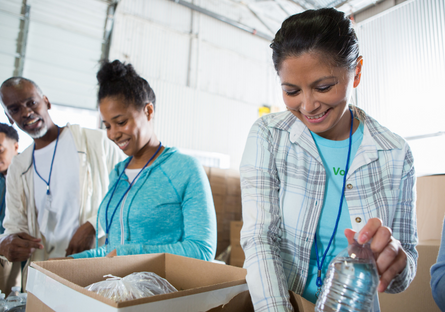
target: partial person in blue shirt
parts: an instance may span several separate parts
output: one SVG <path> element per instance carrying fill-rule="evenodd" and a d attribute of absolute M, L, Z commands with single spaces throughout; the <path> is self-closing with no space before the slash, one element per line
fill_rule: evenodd
<path fill-rule="evenodd" d="M 18 154 L 19 143 L 18 145 L 19 137 L 17 131 L 11 126 L 0 122 L 0 234 L 4 234 L 5 229 L 3 226 L 3 221 L 5 217 L 6 204 L 5 200 L 6 192 L 6 177 L 7 171 L 12 161 L 14 156 Z M 9 293 L 12 286 L 20 286 L 20 280 L 21 262 L 9 262 L 2 259 L 0 261 L 1 265 L 0 270 L 0 290 L 4 293 Z"/>
<path fill-rule="evenodd" d="M 440 247 L 438 256 L 437 261 L 431 268 L 431 285 L 433 297 L 436 303 L 442 311 L 445 311 L 445 219 L 444 221 L 442 235 Z"/>
<path fill-rule="evenodd" d="M 18 154 L 18 147 L 19 149 L 18 141 L 19 139 L 17 131 L 11 126 L 0 122 L 0 197 L 0 210 L 1 208 L 0 217 L 0 234 L 3 234 L 5 230 L 3 226 L 3 221 L 5 213 L 6 178 L 7 170 L 14 156 Z"/>
<path fill-rule="evenodd" d="M 110 176 L 109 190 L 101 204 L 98 213 L 98 221 L 106 234 L 106 241 L 104 246 L 73 255 L 72 258 L 96 257 L 153 253 L 168 253 L 205 260 L 214 260 L 216 249 L 216 216 L 210 186 L 203 168 L 196 159 L 180 153 L 176 148 L 163 146 L 154 131 L 155 95 L 148 82 L 137 74 L 131 64 L 124 64 L 116 60 L 112 62 L 104 62 L 97 75 L 99 86 L 98 98 L 100 113 L 109 139 L 116 143 L 129 158 L 117 165 Z"/>

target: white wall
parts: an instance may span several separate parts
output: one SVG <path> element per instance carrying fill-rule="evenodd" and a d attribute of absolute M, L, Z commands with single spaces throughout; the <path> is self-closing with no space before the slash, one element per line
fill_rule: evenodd
<path fill-rule="evenodd" d="M 108 5 L 106 1 L 96 0 L 61 1 L 56 0 L 28 0 L 27 3 L 30 7 L 29 29 L 22 76 L 35 81 L 50 100 L 53 105 L 50 114 L 55 122 L 62 127 L 68 122 L 77 123 L 90 128 L 97 128 L 99 123 L 96 102 L 97 82 L 95 76 L 98 69 L 102 51 L 103 35 Z M 20 28 L 22 0 L 0 0 L 0 83 L 14 75 L 17 46 Z M 19 131 L 20 144 L 20 152 L 33 142 L 25 132 Z M 6 117 L 2 111 L 0 117 L 0 122 L 9 123 Z"/>
<path fill-rule="evenodd" d="M 394 132 L 404 137 L 435 133 L 445 130 L 445 102 L 443 94 L 445 82 L 445 0 L 411 0 L 399 5 L 356 26 L 359 39 L 361 52 L 364 58 L 364 64 L 361 84 L 357 89 L 358 105 L 384 125 Z M 408 141 L 413 151 L 416 169 L 419 174 L 434 173 L 445 173 L 445 164 L 443 160 L 445 155 L 445 135 L 432 138 Z"/>
<path fill-rule="evenodd" d="M 238 169 L 249 129 L 258 116 L 258 107 L 264 105 L 283 106 L 277 76 L 272 64 L 270 42 L 168 0 L 122 0 L 117 7 L 110 54 L 110 60 L 117 59 L 131 63 L 135 68 L 152 86 L 157 97 L 156 116 L 156 132 L 164 144 L 185 149 L 218 153 L 230 156 L 230 167 Z M 230 1 L 219 1 L 204 0 L 192 2 L 209 10 L 220 13 L 255 26 L 259 31 L 268 31 L 255 17 L 242 6 Z"/>

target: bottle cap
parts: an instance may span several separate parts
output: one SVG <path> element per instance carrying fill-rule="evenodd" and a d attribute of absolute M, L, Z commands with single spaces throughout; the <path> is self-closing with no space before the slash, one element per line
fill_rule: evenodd
<path fill-rule="evenodd" d="M 20 292 L 21 288 L 20 286 L 14 286 L 10 289 L 13 291 L 15 291 Z"/>
<path fill-rule="evenodd" d="M 5 299 L 5 296 L 7 296 L 3 293 L 0 294 L 0 299 Z"/>

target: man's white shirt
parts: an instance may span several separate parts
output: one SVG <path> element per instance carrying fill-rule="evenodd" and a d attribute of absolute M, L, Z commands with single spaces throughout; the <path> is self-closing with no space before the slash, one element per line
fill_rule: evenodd
<path fill-rule="evenodd" d="M 45 237 L 46 241 L 46 248 L 50 258 L 65 257 L 66 250 L 73 235 L 79 227 L 80 199 L 79 166 L 79 158 L 72 134 L 68 128 L 64 128 L 60 134 L 52 170 L 50 184 L 50 190 L 51 202 L 49 207 L 47 201 L 47 185 L 37 174 L 33 165 L 34 177 L 34 191 L 35 203 L 38 214 L 38 221 L 41 232 Z M 34 152 L 35 164 L 38 172 L 42 178 L 48 181 L 53 156 L 56 143 L 56 140 L 47 146 Z"/>

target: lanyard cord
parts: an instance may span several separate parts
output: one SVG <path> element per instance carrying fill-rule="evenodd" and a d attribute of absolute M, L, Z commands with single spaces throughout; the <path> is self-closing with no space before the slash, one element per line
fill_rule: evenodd
<path fill-rule="evenodd" d="M 6 188 L 6 183 L 5 181 L 5 186 L 3 196 L 2 201 L 0 205 L 0 215 L 3 211 L 3 205 L 5 204 Z"/>
<path fill-rule="evenodd" d="M 33 156 L 33 162 L 35 171 L 39 178 L 47 184 L 47 195 L 50 195 L 50 183 L 53 166 L 54 161 L 57 148 L 59 139 L 60 129 L 57 125 L 57 128 L 58 132 L 54 150 L 52 159 L 51 164 L 48 181 L 47 181 L 38 173 L 36 165 L 34 153 L 35 153 L 35 142 L 34 144 L 32 158 Z"/>
<path fill-rule="evenodd" d="M 346 177 L 348 172 L 349 166 L 349 162 L 351 150 L 352 140 L 353 120 L 354 120 L 352 111 L 353 110 L 349 109 L 351 116 L 351 122 L 349 140 L 349 146 L 347 158 L 345 174 L 344 175 L 343 184 L 339 209 L 334 229 L 328 245 L 323 255 L 321 263 L 320 263 L 317 244 L 317 236 L 315 232 L 314 240 L 318 271 L 317 276 L 316 283 L 317 287 L 321 287 L 323 283 L 322 284 L 321 273 L 322 267 L 326 257 L 328 251 L 330 247 L 336 232 L 339 223 L 343 201 L 346 181 Z"/>
<path fill-rule="evenodd" d="M 119 206 L 123 199 L 129 191 L 139 175 L 148 165 L 152 160 L 158 153 L 162 147 L 162 143 L 160 141 L 160 144 L 158 148 L 151 158 L 149 160 L 143 167 L 132 181 L 127 189 L 120 199 L 113 212 L 110 219 L 110 222 L 108 222 L 108 210 L 113 196 L 117 188 L 117 186 L 128 165 L 131 161 L 133 157 L 133 155 L 130 159 L 125 166 L 124 169 L 117 180 L 114 187 L 113 192 L 112 192 L 106 208 L 105 214 L 106 232 L 106 236 L 105 245 L 109 244 L 108 243 L 108 238 L 109 230 L 111 226 L 114 216 Z"/>

